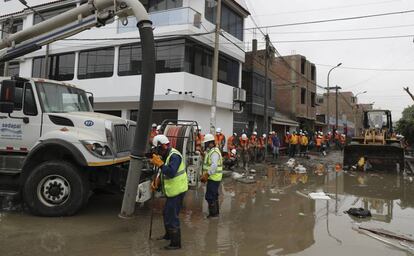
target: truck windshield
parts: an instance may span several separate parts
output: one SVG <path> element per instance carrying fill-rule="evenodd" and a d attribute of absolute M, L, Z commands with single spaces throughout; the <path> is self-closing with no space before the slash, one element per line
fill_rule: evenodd
<path fill-rule="evenodd" d="M 385 112 L 368 112 L 368 123 L 371 128 L 375 128 L 380 129 L 384 127 L 387 127 L 388 124 L 387 115 Z"/>
<path fill-rule="evenodd" d="M 72 87 L 59 84 L 50 83 L 46 82 L 37 82 L 36 85 L 40 96 L 42 107 L 45 112 L 59 113 L 66 112 L 88 112 L 92 111 L 89 102 L 88 98 L 85 91 Z"/>

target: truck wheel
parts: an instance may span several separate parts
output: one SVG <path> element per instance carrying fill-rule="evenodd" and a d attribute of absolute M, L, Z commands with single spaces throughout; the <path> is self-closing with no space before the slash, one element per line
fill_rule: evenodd
<path fill-rule="evenodd" d="M 76 167 L 69 163 L 62 161 L 49 161 L 41 164 L 32 171 L 24 183 L 23 194 L 24 201 L 31 213 L 41 216 L 55 217 L 58 216 L 69 216 L 75 214 L 87 202 L 89 194 L 89 185 L 88 181 L 84 175 L 78 171 Z"/>

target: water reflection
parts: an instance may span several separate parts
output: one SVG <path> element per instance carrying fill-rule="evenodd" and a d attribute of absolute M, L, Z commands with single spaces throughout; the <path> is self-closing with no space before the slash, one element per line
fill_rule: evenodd
<path fill-rule="evenodd" d="M 398 253 L 378 243 L 370 243 L 370 239 L 358 235 L 351 229 L 352 219 L 341 213 L 351 207 L 362 207 L 371 210 L 373 217 L 367 220 L 372 224 L 382 225 L 392 230 L 400 230 L 409 233 L 412 228 L 414 197 L 413 184 L 402 176 L 382 174 L 321 172 L 305 174 L 300 174 L 273 167 L 258 171 L 255 184 L 244 184 L 228 179 L 223 182 L 220 189 L 221 217 L 217 220 L 206 220 L 207 207 L 204 199 L 205 187 L 187 193 L 181 217 L 184 249 L 177 253 L 165 252 L 159 249 L 167 243 L 163 241 L 148 240 L 149 222 L 152 206 L 154 215 L 153 237 L 163 234 L 162 217 L 163 198 L 137 209 L 137 218 L 133 220 L 121 220 L 117 218 L 121 197 L 113 196 L 92 198 L 91 205 L 77 216 L 68 218 L 38 218 L 19 212 L 0 211 L 0 255 L 25 255 L 29 252 L 33 255 L 207 255 L 272 255 L 303 254 L 307 255 L 348 254 L 353 252 L 356 245 L 359 249 L 358 254 L 370 254 L 374 249 L 377 255 L 398 255 Z M 332 199 L 326 201 L 309 199 L 306 194 L 317 191 L 325 191 Z"/>

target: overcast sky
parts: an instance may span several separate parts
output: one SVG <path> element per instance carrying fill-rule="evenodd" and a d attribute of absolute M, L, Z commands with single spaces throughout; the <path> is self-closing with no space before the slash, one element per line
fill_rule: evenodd
<path fill-rule="evenodd" d="M 346 91 L 358 92 L 368 91 L 358 97 L 359 103 L 375 103 L 374 107 L 392 110 L 394 120 L 398 120 L 404 108 L 414 103 L 402 87 L 409 86 L 414 93 L 414 11 L 406 14 L 401 14 L 362 19 L 295 26 L 280 27 L 264 29 L 270 36 L 271 40 L 282 55 L 288 55 L 295 53 L 303 55 L 317 66 L 317 83 L 323 86 L 327 85 L 327 74 L 330 68 L 342 62 L 342 66 L 331 72 L 330 81 L 331 86 L 339 85 Z M 253 17 L 257 22 L 259 26 L 264 26 L 299 22 L 352 17 L 400 11 L 414 10 L 414 0 L 245 0 Z M 282 43 L 278 41 L 350 38 L 358 38 L 392 36 L 401 36 L 412 35 L 411 37 L 401 38 L 370 40 L 340 41 L 296 43 L 298 42 Z M 250 40 L 254 35 L 247 30 L 246 40 Z M 251 20 L 247 18 L 246 27 L 253 27 Z M 256 33 L 257 39 L 262 40 L 260 33 Z M 377 70 L 362 70 L 364 69 L 379 69 Z"/>

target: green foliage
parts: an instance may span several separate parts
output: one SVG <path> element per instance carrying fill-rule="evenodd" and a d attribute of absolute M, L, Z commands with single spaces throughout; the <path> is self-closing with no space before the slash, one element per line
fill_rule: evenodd
<path fill-rule="evenodd" d="M 411 106 L 406 108 L 405 108 L 402 114 L 402 118 L 397 122 L 397 126 L 396 129 L 398 133 L 402 134 L 411 146 L 414 142 L 414 105 Z"/>

